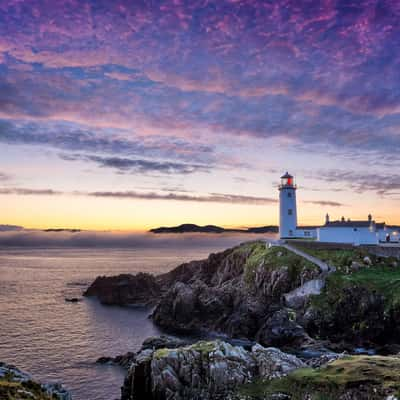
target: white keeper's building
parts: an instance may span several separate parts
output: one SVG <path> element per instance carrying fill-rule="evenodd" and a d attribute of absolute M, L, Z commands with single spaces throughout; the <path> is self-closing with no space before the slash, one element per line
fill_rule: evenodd
<path fill-rule="evenodd" d="M 370 214 L 366 221 L 353 221 L 342 217 L 340 220 L 330 221 L 328 213 L 325 218 L 325 224 L 321 226 L 297 226 L 297 211 L 296 192 L 297 188 L 293 176 L 287 173 L 281 177 L 281 183 L 279 187 L 280 220 L 279 233 L 281 239 L 299 238 L 308 239 L 313 239 L 321 242 L 336 243 L 346 243 L 356 245 L 375 245 L 381 242 L 398 242 L 399 240 L 397 231 L 387 227 L 385 223 L 376 223 Z"/>

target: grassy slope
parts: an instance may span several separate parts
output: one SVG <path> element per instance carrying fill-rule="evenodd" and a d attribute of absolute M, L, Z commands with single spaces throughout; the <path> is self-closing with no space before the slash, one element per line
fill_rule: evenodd
<path fill-rule="evenodd" d="M 41 387 L 38 383 L 30 381 L 26 382 L 13 382 L 6 378 L 0 378 L 0 399 L 3 400 L 48 400 L 57 399 L 57 397 L 52 397 L 47 394 L 43 391 Z"/>
<path fill-rule="evenodd" d="M 400 305 L 400 268 L 392 267 L 396 259 L 390 258 L 384 259 L 369 255 L 364 249 L 360 248 L 356 249 L 336 250 L 310 249 L 310 248 L 298 246 L 304 251 L 312 255 L 321 259 L 331 265 L 336 267 L 337 271 L 328 278 L 327 283 L 327 290 L 324 292 L 325 296 L 330 292 L 331 296 L 339 295 L 341 290 L 345 287 L 358 286 L 362 286 L 385 296 L 388 308 Z M 353 261 L 357 262 L 362 265 L 364 257 L 368 255 L 373 263 L 368 268 L 367 266 L 361 267 L 359 271 L 355 271 L 348 273 L 347 267 L 349 267 Z M 319 301 L 323 302 L 327 299 L 322 295 Z"/>
<path fill-rule="evenodd" d="M 277 393 L 282 393 L 290 395 L 293 400 L 302 400 L 307 394 L 311 396 L 309 400 L 335 400 L 348 389 L 352 388 L 356 388 L 361 385 L 372 388 L 382 388 L 386 389 L 390 392 L 398 395 L 400 391 L 400 357 L 362 356 L 353 356 L 337 360 L 319 369 L 306 368 L 297 370 L 286 377 L 269 381 L 260 381 L 243 386 L 240 390 L 241 394 L 250 399 L 268 399 L 268 396 Z"/>
<path fill-rule="evenodd" d="M 295 279 L 303 270 L 318 270 L 319 268 L 312 263 L 282 247 L 275 246 L 270 248 L 266 246 L 265 242 L 256 242 L 246 243 L 238 247 L 235 251 L 246 255 L 247 258 L 245 266 L 245 278 L 246 282 L 252 282 L 257 268 L 262 265 L 264 268 L 271 269 L 278 269 L 284 267 L 289 267 L 289 275 Z"/>

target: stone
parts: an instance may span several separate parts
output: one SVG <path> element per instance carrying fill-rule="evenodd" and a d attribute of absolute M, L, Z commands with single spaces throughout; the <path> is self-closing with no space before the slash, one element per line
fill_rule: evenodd
<path fill-rule="evenodd" d="M 371 266 L 372 264 L 371 258 L 369 256 L 365 256 L 363 259 L 363 263 L 366 265 Z"/>
<path fill-rule="evenodd" d="M 135 363 L 131 366 L 122 391 L 122 400 L 145 399 L 196 400 L 219 400 L 231 398 L 238 387 L 255 379 L 271 379 L 284 376 L 297 368 L 305 367 L 304 363 L 293 355 L 286 354 L 276 348 L 265 348 L 258 344 L 249 351 L 240 346 L 235 346 L 223 341 L 218 340 L 210 342 L 198 342 L 191 345 L 175 349 L 142 350 L 137 356 Z M 148 375 L 144 376 L 142 371 L 146 371 Z M 138 392 L 142 396 L 138 398 Z"/>
<path fill-rule="evenodd" d="M 63 387 L 61 383 L 44 383 L 44 384 L 34 381 L 32 377 L 27 373 L 20 370 L 14 366 L 0 362 L 0 397 L 5 399 L 12 398 L 17 394 L 21 396 L 21 398 L 28 398 L 32 400 L 72 400 L 71 394 Z M 2 385 L 5 381 L 6 385 Z"/>
<path fill-rule="evenodd" d="M 84 296 L 95 296 L 99 299 L 101 303 L 111 305 L 129 305 L 148 306 L 154 304 L 158 299 L 161 293 L 161 289 L 156 279 L 153 275 L 145 273 L 139 273 L 135 275 L 124 274 L 113 277 L 98 277 L 84 293 Z"/>

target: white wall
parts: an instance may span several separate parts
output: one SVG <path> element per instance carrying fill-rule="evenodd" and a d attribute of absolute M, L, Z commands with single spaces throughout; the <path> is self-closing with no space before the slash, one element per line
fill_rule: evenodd
<path fill-rule="evenodd" d="M 357 245 L 364 244 L 378 244 L 378 234 L 368 228 L 339 227 L 322 227 L 317 229 L 317 237 L 318 241 L 324 242 L 345 243 L 349 243 Z"/>
<path fill-rule="evenodd" d="M 296 229 L 296 237 L 301 238 L 317 238 L 317 229 Z"/>
<path fill-rule="evenodd" d="M 399 242 L 400 238 L 399 232 L 395 230 L 389 230 L 386 226 L 384 230 L 380 230 L 378 231 L 379 237 L 379 241 L 384 242 L 386 242 L 386 235 L 389 234 L 390 236 L 390 242 Z"/>

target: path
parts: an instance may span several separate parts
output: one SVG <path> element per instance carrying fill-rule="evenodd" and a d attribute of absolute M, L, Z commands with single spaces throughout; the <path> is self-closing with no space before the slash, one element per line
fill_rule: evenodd
<path fill-rule="evenodd" d="M 301 250 L 300 250 L 293 246 L 289 244 L 286 243 L 281 246 L 284 247 L 290 251 L 306 259 L 315 264 L 320 268 L 322 272 L 329 272 L 331 269 L 329 265 L 323 261 L 315 257 L 308 254 Z"/>
<path fill-rule="evenodd" d="M 319 267 L 321 271 L 321 273 L 318 278 L 308 281 L 299 287 L 287 293 L 283 296 L 285 301 L 286 305 L 293 308 L 298 308 L 302 306 L 307 298 L 311 295 L 317 295 L 321 293 L 321 291 L 325 285 L 326 276 L 330 273 L 334 271 L 328 264 L 321 260 L 304 252 L 289 244 L 285 243 L 278 243 L 276 244 L 306 259 Z"/>

